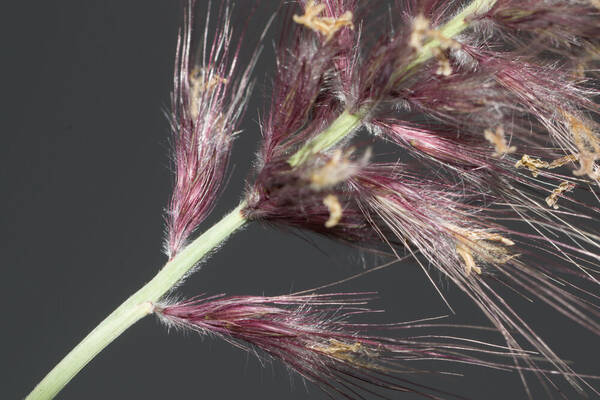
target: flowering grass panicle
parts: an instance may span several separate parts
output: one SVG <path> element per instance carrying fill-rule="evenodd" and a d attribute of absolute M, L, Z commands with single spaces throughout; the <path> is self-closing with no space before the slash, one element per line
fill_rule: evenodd
<path fill-rule="evenodd" d="M 260 117 L 262 141 L 240 205 L 195 240 L 193 234 L 213 208 L 226 179 L 232 145 L 252 87 L 251 74 L 258 57 L 258 49 L 241 67 L 241 45 L 245 30 L 232 29 L 230 1 L 219 2 L 218 23 L 212 27 L 208 13 L 203 34 L 196 45 L 193 35 L 195 0 L 190 1 L 178 43 L 170 119 L 173 136 L 175 185 L 167 211 L 166 264 L 160 272 L 109 315 L 40 382 L 28 399 L 50 399 L 101 350 L 136 321 L 153 312 L 170 325 L 216 335 L 246 350 L 259 350 L 313 382 L 331 396 L 360 400 L 372 395 L 385 398 L 385 391 L 413 392 L 432 399 L 455 396 L 418 381 L 417 376 L 442 369 L 419 367 L 422 360 L 458 363 L 517 371 L 529 398 L 534 398 L 529 377 L 537 377 L 548 398 L 567 395 L 563 388 L 568 385 L 579 394 L 600 394 L 573 365 L 558 356 L 519 308 L 520 299 L 545 305 L 600 336 L 600 233 L 596 221 L 600 213 L 600 6 L 597 0 L 400 0 L 381 3 L 352 0 L 301 0 L 281 3 L 277 19 L 281 26 L 270 98 Z M 506 344 L 502 346 L 448 336 L 410 334 L 422 323 L 382 325 L 354 322 L 353 317 L 371 315 L 369 293 L 265 296 L 199 297 L 178 303 L 164 300 L 203 258 L 244 225 L 255 221 L 280 227 L 314 232 L 398 262 L 410 255 L 427 276 L 434 291 L 455 311 L 438 284 L 439 276 L 455 285 L 477 306 Z"/>

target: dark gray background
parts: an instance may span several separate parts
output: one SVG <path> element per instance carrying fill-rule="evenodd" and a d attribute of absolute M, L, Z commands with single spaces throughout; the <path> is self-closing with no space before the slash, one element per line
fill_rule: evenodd
<path fill-rule="evenodd" d="M 161 249 L 164 227 L 162 212 L 168 198 L 171 184 L 168 153 L 168 126 L 162 111 L 168 102 L 177 31 L 182 17 L 182 0 L 122 0 L 100 1 L 7 1 L 2 8 L 2 141 L 0 153 L 2 275 L 0 279 L 4 310 L 2 318 L 0 364 L 2 380 L 0 398 L 22 398 L 78 341 L 125 298 L 153 276 L 165 261 Z M 140 398 L 153 399 L 174 398 L 225 399 L 236 398 L 291 399 L 324 398 L 312 384 L 305 385 L 276 362 L 263 369 L 256 359 L 214 338 L 201 339 L 193 334 L 169 333 L 150 316 L 130 329 L 90 363 L 58 396 L 64 399 Z M 319 246 L 299 237 L 255 225 L 234 236 L 179 292 L 183 294 L 215 293 L 276 295 L 317 286 L 362 270 L 363 261 L 357 252 L 310 236 Z M 343 285 L 340 290 L 378 290 L 382 296 L 377 305 L 390 311 L 382 320 L 402 321 L 448 313 L 420 269 L 411 261 Z M 269 41 L 256 74 L 259 84 L 234 150 L 231 183 L 206 226 L 236 205 L 260 137 L 255 119 L 274 63 Z M 542 307 L 523 306 L 537 328 L 562 355 L 575 361 L 582 372 L 597 373 L 598 343 L 595 337 Z M 465 378 L 432 377 L 424 381 L 478 399 L 513 399 L 524 397 L 517 374 L 469 369 Z M 454 287 L 435 277 L 460 315 L 448 321 L 482 323 L 481 316 Z M 255 36 L 277 2 L 266 1 L 248 36 Z M 245 13 L 249 3 L 240 0 L 237 11 Z M 377 261 L 367 257 L 367 266 Z M 393 394 L 394 398 L 414 398 Z"/>

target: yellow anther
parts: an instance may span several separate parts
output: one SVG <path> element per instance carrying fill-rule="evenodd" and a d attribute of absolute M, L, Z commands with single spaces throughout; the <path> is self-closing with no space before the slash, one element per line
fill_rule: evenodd
<path fill-rule="evenodd" d="M 458 243 L 456 247 L 456 251 L 463 260 L 465 268 L 466 275 L 470 275 L 471 271 L 475 271 L 480 276 L 482 272 L 481 268 L 476 265 L 471 249 L 463 243 Z"/>
<path fill-rule="evenodd" d="M 413 21 L 413 29 L 409 41 L 409 45 L 413 48 L 417 50 L 421 50 L 430 30 L 430 24 L 428 19 L 421 14 L 418 14 Z"/>
<path fill-rule="evenodd" d="M 600 172 L 595 165 L 595 161 L 600 159 L 600 142 L 597 136 L 585 121 L 578 118 L 572 114 L 562 110 L 561 113 L 565 119 L 573 138 L 575 144 L 579 151 L 579 157 L 580 169 L 573 171 L 573 175 L 580 176 L 587 175 L 594 180 L 600 180 Z"/>
<path fill-rule="evenodd" d="M 449 76 L 453 72 L 447 55 L 445 50 L 452 49 L 460 49 L 461 47 L 460 43 L 452 39 L 447 37 L 437 30 L 430 28 L 430 21 L 421 14 L 418 14 L 413 21 L 413 29 L 409 41 L 409 45 L 417 51 L 422 50 L 426 41 L 430 40 L 435 41 L 435 45 L 432 47 L 431 51 L 438 61 L 438 69 L 436 70 L 436 74 L 444 76 Z"/>
<path fill-rule="evenodd" d="M 588 177 L 596 181 L 600 180 L 600 169 L 596 166 L 595 162 L 599 157 L 598 155 L 590 153 L 580 154 L 580 169 L 573 171 L 573 175 L 579 176 L 588 175 Z"/>
<path fill-rule="evenodd" d="M 189 78 L 192 95 L 198 95 L 203 92 L 208 91 L 212 89 L 216 86 L 221 83 L 225 84 L 229 81 L 227 79 L 215 74 L 210 70 L 204 69 L 206 68 L 195 67 L 192 71 Z"/>
<path fill-rule="evenodd" d="M 492 155 L 495 157 L 500 157 L 506 154 L 514 153 L 518 149 L 514 146 L 508 146 L 505 136 L 504 130 L 502 126 L 498 126 L 495 132 L 488 129 L 484 131 L 484 135 L 485 139 L 489 142 L 495 147 L 495 151 Z"/>
<path fill-rule="evenodd" d="M 341 149 L 337 149 L 333 154 L 327 163 L 309 173 L 310 186 L 312 190 L 319 191 L 330 188 L 346 180 L 357 173 L 360 168 L 367 163 L 370 157 L 371 153 L 370 149 L 367 149 L 361 160 L 353 161 L 350 158 L 354 150 L 350 149 L 343 153 Z"/>
<path fill-rule="evenodd" d="M 436 75 L 446 76 L 450 76 L 453 71 L 449 60 L 445 52 L 437 47 L 432 50 L 438 62 L 438 67 L 436 71 Z"/>
<path fill-rule="evenodd" d="M 555 160 L 554 160 L 549 164 L 548 169 L 552 169 L 560 167 L 569 163 L 577 161 L 578 157 L 575 155 L 567 155 Z"/>
<path fill-rule="evenodd" d="M 321 13 L 325 10 L 325 4 L 318 4 L 313 0 L 309 0 L 305 6 L 304 15 L 293 15 L 293 21 L 309 28 L 324 35 L 327 43 L 337 32 L 344 27 L 349 27 L 354 30 L 353 15 L 351 11 L 347 11 L 337 18 L 329 17 L 320 17 Z"/>
<path fill-rule="evenodd" d="M 196 67 L 191 71 L 189 78 L 190 90 L 190 112 L 194 121 L 198 116 L 202 93 L 208 91 L 213 90 L 218 84 L 226 84 L 228 80 L 215 74 L 211 73 L 211 71 L 204 68 Z"/>
<path fill-rule="evenodd" d="M 548 162 L 533 158 L 525 154 L 515 165 L 516 168 L 528 168 L 532 174 L 533 177 L 537 177 L 539 174 L 539 169 L 548 168 L 549 164 Z"/>
<path fill-rule="evenodd" d="M 328 345 L 319 348 L 319 350 L 325 353 L 333 355 L 337 354 L 358 353 L 363 345 L 359 341 L 351 344 L 340 341 L 336 339 L 330 339 Z"/>
<path fill-rule="evenodd" d="M 557 204 L 559 197 L 565 192 L 571 191 L 575 188 L 575 184 L 571 183 L 572 182 L 562 181 L 558 187 L 553 190 L 552 194 L 548 196 L 545 200 L 549 207 L 553 207 L 555 209 L 559 208 Z"/>
<path fill-rule="evenodd" d="M 475 271 L 478 275 L 482 273 L 482 269 L 475 263 L 475 254 L 480 258 L 487 259 L 497 263 L 503 263 L 510 259 L 505 249 L 500 246 L 488 243 L 486 242 L 498 242 L 505 246 L 514 246 L 513 241 L 500 235 L 500 234 L 477 230 L 472 231 L 455 226 L 448 227 L 456 240 L 456 252 L 462 258 L 464 265 L 466 274 L 470 275 L 471 271 Z"/>
<path fill-rule="evenodd" d="M 574 155 L 570 155 L 564 156 L 551 162 L 550 163 L 539 159 L 533 158 L 528 155 L 523 155 L 521 159 L 515 165 L 516 168 L 528 168 L 531 172 L 533 177 L 537 177 L 539 174 L 539 169 L 554 169 L 575 161 L 577 161 L 578 157 Z"/>
<path fill-rule="evenodd" d="M 327 343 L 319 344 L 311 346 L 311 348 L 332 357 L 355 365 L 367 367 L 376 367 L 369 362 L 369 359 L 375 359 L 378 355 L 377 349 L 366 346 L 359 342 L 348 343 L 335 339 L 330 339 Z"/>
<path fill-rule="evenodd" d="M 329 219 L 325 223 L 325 227 L 329 228 L 333 228 L 338 224 L 342 217 L 343 213 L 343 209 L 337 197 L 337 196 L 330 194 L 323 199 L 323 204 L 328 207 L 329 213 Z"/>

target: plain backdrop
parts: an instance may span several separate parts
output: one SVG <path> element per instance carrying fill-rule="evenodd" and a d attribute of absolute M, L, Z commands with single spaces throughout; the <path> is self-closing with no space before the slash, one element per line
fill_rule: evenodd
<path fill-rule="evenodd" d="M 168 200 L 171 184 L 167 122 L 163 112 L 169 103 L 176 38 L 183 11 L 183 0 L 59 0 L 55 1 L 8 1 L 3 3 L 0 41 L 2 53 L 0 176 L 2 274 L 0 280 L 3 309 L 0 347 L 1 399 L 21 399 L 87 333 L 130 294 L 151 278 L 165 261 L 161 249 L 164 232 L 163 209 Z M 262 365 L 256 358 L 215 338 L 201 338 L 194 334 L 169 333 L 153 316 L 140 321 L 95 358 L 57 397 L 63 399 L 235 399 L 239 398 L 284 399 L 325 398 L 311 383 L 305 384 L 277 362 Z M 379 260 L 311 235 L 297 236 L 255 224 L 234 236 L 177 292 L 184 296 L 208 293 L 275 295 L 313 287 L 362 271 L 363 266 L 374 266 Z M 335 290 L 379 291 L 381 299 L 374 306 L 388 310 L 380 322 L 410 320 L 449 313 L 416 263 L 407 262 L 341 286 Z M 237 204 L 261 137 L 256 120 L 273 73 L 272 39 L 268 39 L 256 73 L 258 84 L 234 150 L 230 184 L 204 228 Z M 536 328 L 563 357 L 576 361 L 576 367 L 583 372 L 600 373 L 597 363 L 600 354 L 597 338 L 544 307 L 522 304 L 522 311 L 532 319 Z M 420 381 L 478 399 L 521 399 L 524 395 L 517 374 L 465 368 L 466 377 L 431 376 Z M 435 278 L 459 314 L 448 319 L 449 323 L 485 323 L 478 311 L 449 283 L 435 274 Z M 248 37 L 256 37 L 278 2 L 266 0 L 252 23 Z M 250 2 L 239 1 L 235 12 L 246 15 Z M 411 399 L 416 397 L 391 394 L 393 398 Z"/>

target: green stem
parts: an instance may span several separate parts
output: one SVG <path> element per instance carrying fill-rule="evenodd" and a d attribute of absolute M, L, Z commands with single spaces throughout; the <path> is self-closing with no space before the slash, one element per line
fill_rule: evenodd
<path fill-rule="evenodd" d="M 244 225 L 246 221 L 241 212 L 246 203 L 242 203 L 236 208 L 187 246 L 163 267 L 156 276 L 123 303 L 107 317 L 58 363 L 34 389 L 26 399 L 31 400 L 50 399 L 57 395 L 68 382 L 103 349 L 128 328 L 143 317 L 153 312 L 154 303 L 180 282 L 201 259 L 230 236 L 234 232 Z"/>
<path fill-rule="evenodd" d="M 351 114 L 347 109 L 338 118 L 333 121 L 331 125 L 299 149 L 288 161 L 290 167 L 295 167 L 301 164 L 313 155 L 332 147 L 337 144 L 346 137 L 360 127 L 364 118 L 368 115 L 368 110 L 362 110 L 355 114 Z M 452 38 L 461 33 L 469 26 L 468 18 L 477 13 L 481 13 L 487 11 L 494 5 L 497 0 L 474 0 L 443 26 L 439 28 L 439 32 L 446 38 Z M 413 70 L 418 66 L 426 62 L 433 57 L 435 48 L 439 47 L 441 44 L 439 40 L 434 38 L 425 44 L 417 52 L 415 59 L 392 75 L 391 82 L 395 82 L 399 77 L 408 73 Z"/>
<path fill-rule="evenodd" d="M 357 128 L 359 127 L 364 117 L 360 114 L 352 114 L 345 110 L 337 119 L 333 121 L 331 125 L 310 141 L 303 146 L 288 160 L 288 164 L 293 167 L 301 164 L 312 156 L 333 146 Z"/>

